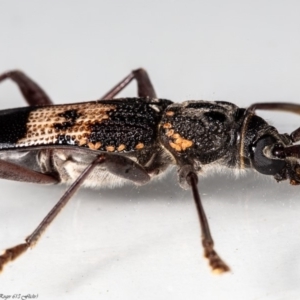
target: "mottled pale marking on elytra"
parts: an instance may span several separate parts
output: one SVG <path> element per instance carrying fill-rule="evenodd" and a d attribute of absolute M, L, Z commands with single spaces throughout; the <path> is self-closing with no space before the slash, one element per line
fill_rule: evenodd
<path fill-rule="evenodd" d="M 115 151 L 115 147 L 113 146 L 107 146 L 106 149 L 108 152 L 111 152 Z"/>
<path fill-rule="evenodd" d="M 174 114 L 174 111 L 168 111 L 167 110 L 166 115 L 170 117 L 174 116 L 175 112 Z"/>
<path fill-rule="evenodd" d="M 170 129 L 168 128 L 172 128 L 172 127 L 171 123 L 165 123 L 164 125 L 163 123 L 163 128 Z"/>
<path fill-rule="evenodd" d="M 157 112 L 160 112 L 160 109 L 157 105 L 153 104 L 148 105 L 154 110 Z"/>
<path fill-rule="evenodd" d="M 120 144 L 117 149 L 117 151 L 120 151 L 118 152 L 125 150 L 126 146 L 124 144 Z"/>
<path fill-rule="evenodd" d="M 90 149 L 93 150 L 97 150 L 101 147 L 101 143 L 100 142 L 92 143 L 90 142 L 87 144 Z"/>
<path fill-rule="evenodd" d="M 115 105 L 92 102 L 86 102 L 88 103 L 73 104 L 59 105 L 55 106 L 38 108 L 30 113 L 28 119 L 26 136 L 18 141 L 17 146 L 29 146 L 43 144 L 46 142 L 36 139 L 37 136 L 47 138 L 47 144 L 55 143 L 58 135 L 64 135 L 69 134 L 74 142 L 80 146 L 88 145 L 89 141 L 87 137 L 90 135 L 90 125 L 109 119 L 108 113 L 116 109 Z M 69 111 L 75 111 L 77 115 L 68 117 L 65 113 Z"/>
<path fill-rule="evenodd" d="M 78 140 L 78 145 L 81 146 L 88 144 L 87 143 L 87 139 L 85 138 L 80 138 L 79 142 Z"/>
<path fill-rule="evenodd" d="M 144 148 L 144 144 L 140 142 L 135 146 L 135 149 L 139 150 Z"/>

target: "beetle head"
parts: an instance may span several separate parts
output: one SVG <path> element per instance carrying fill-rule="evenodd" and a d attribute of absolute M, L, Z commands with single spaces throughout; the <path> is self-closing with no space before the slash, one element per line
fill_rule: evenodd
<path fill-rule="evenodd" d="M 289 179 L 292 185 L 300 185 L 300 166 L 299 162 L 300 150 L 300 145 L 293 145 L 291 139 L 289 135 L 281 135 L 274 133 L 272 134 L 267 134 L 260 137 L 255 143 L 251 145 L 251 162 L 253 167 L 260 173 L 267 175 L 273 175 L 276 180 L 279 181 Z"/>

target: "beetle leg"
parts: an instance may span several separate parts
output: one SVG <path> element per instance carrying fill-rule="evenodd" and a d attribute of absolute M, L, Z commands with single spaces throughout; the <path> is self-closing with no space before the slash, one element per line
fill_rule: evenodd
<path fill-rule="evenodd" d="M 58 180 L 56 178 L 49 175 L 40 173 L 30 169 L 28 169 L 22 166 L 20 166 L 11 162 L 8 162 L 4 160 L 0 160 L 0 178 L 5 179 L 23 182 L 37 183 L 42 184 L 51 184 L 58 183 Z"/>
<path fill-rule="evenodd" d="M 47 105 L 52 105 L 53 103 L 49 97 L 41 87 L 31 79 L 28 77 L 22 72 L 18 70 L 12 70 L 14 71 L 9 71 L 0 75 L 0 82 L 6 79 L 10 79 L 16 83 L 27 102 L 30 106 Z"/>
<path fill-rule="evenodd" d="M 214 249 L 214 243 L 210 232 L 209 225 L 207 219 L 201 200 L 197 185 L 198 181 L 198 176 L 193 171 L 186 176 L 187 181 L 192 188 L 193 196 L 196 205 L 199 218 L 201 226 L 202 236 L 202 243 L 204 250 L 204 255 L 208 260 L 213 272 L 220 274 L 229 271 L 230 269 L 223 260 L 222 260 Z"/>
<path fill-rule="evenodd" d="M 147 73 L 144 69 L 141 68 L 133 71 L 121 81 L 117 84 L 103 96 L 99 100 L 112 99 L 120 92 L 134 79 L 136 79 L 137 83 L 138 91 L 138 96 L 141 97 L 145 97 L 156 98 L 156 94 L 150 79 Z"/>
<path fill-rule="evenodd" d="M 261 102 L 263 103 L 255 103 L 248 107 L 245 113 L 247 114 L 249 113 L 253 113 L 257 110 L 271 110 L 284 111 L 293 113 L 300 114 L 300 105 L 298 104 L 289 103 L 279 102 L 278 103 L 274 102 L 267 103 Z"/>
<path fill-rule="evenodd" d="M 15 259 L 25 252 L 29 248 L 35 246 L 42 234 L 64 207 L 97 165 L 104 164 L 107 168 L 108 171 L 123 178 L 133 181 L 139 184 L 143 184 L 149 181 L 150 177 L 142 167 L 128 158 L 116 155 L 108 155 L 104 154 L 99 156 L 87 167 L 67 190 L 63 195 L 58 202 L 46 216 L 34 231 L 25 239 L 25 243 L 20 244 L 6 250 L 0 257 L 0 271 L 2 271 L 5 264 Z"/>
<path fill-rule="evenodd" d="M 142 166 L 128 158 L 124 156 L 118 155 L 108 155 L 104 154 L 105 158 L 106 158 L 105 163 L 105 165 L 107 169 L 107 171 L 117 176 L 133 182 L 140 185 L 145 184 L 150 181 L 151 178 L 147 172 Z"/>
<path fill-rule="evenodd" d="M 101 155 L 94 160 L 80 175 L 74 182 L 67 190 L 63 195 L 58 202 L 46 216 L 38 226 L 33 232 L 33 233 L 26 238 L 24 243 L 15 246 L 11 248 L 5 250 L 3 254 L 0 257 L 0 271 L 2 271 L 5 264 L 15 259 L 25 252 L 28 248 L 32 247 L 36 244 L 43 233 L 47 228 L 76 192 L 88 176 L 96 166 L 100 164 L 105 162 L 105 158 Z"/>
<path fill-rule="evenodd" d="M 198 178 L 197 174 L 193 171 L 191 166 L 187 165 L 182 167 L 179 171 L 179 178 L 185 178 L 187 184 L 191 187 L 193 194 L 193 198 L 195 202 L 201 227 L 202 243 L 204 250 L 204 255 L 208 260 L 213 272 L 218 274 L 226 272 L 230 270 L 230 269 L 223 260 L 222 260 L 214 249 L 214 244 L 210 230 L 207 218 L 202 204 L 198 188 L 197 186 L 198 182 Z"/>

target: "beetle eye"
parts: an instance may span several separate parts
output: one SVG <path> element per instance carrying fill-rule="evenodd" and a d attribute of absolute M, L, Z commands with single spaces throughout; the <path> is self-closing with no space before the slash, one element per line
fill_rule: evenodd
<path fill-rule="evenodd" d="M 272 150 L 272 155 L 277 158 L 284 159 L 286 158 L 286 155 L 284 146 L 281 144 L 275 144 Z"/>
<path fill-rule="evenodd" d="M 264 136 L 259 139 L 254 148 L 253 153 L 253 158 L 252 162 L 255 169 L 259 172 L 266 175 L 275 175 L 281 171 L 285 167 L 286 163 L 285 160 L 281 160 L 284 158 L 283 146 L 280 144 L 275 144 L 276 140 L 270 136 Z M 267 146 L 271 146 L 274 145 L 271 154 L 279 158 L 280 159 L 272 159 L 266 156 L 264 150 Z"/>

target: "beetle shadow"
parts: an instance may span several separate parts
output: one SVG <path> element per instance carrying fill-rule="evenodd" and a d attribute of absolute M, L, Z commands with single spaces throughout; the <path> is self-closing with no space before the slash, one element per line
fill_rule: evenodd
<path fill-rule="evenodd" d="M 271 178 L 252 172 L 250 172 L 243 176 L 236 178 L 231 175 L 217 174 L 199 179 L 199 187 L 200 193 L 204 202 L 212 201 L 225 203 L 231 206 L 246 202 L 250 202 L 255 206 L 263 201 L 265 205 L 281 205 L 283 202 L 288 203 L 297 199 L 297 187 L 290 186 L 287 181 L 278 184 Z M 152 199 L 161 203 L 168 203 L 172 201 L 181 202 L 192 197 L 191 192 L 181 189 L 177 183 L 176 172 L 174 170 L 161 180 L 150 183 L 144 186 L 137 187 L 132 185 L 126 185 L 120 188 L 96 190 L 97 191 L 87 190 L 83 191 L 90 194 L 85 201 L 98 202 L 100 200 L 103 205 L 107 202 L 111 202 L 112 197 L 115 205 L 127 203 L 129 205 L 135 202 L 147 202 Z M 64 286 L 72 285 L 72 287 L 79 286 L 84 277 L 86 281 L 97 275 L 98 267 L 93 271 L 88 263 L 87 268 L 81 268 L 73 278 L 72 283 L 66 281 Z M 111 253 L 104 257 L 99 257 L 96 264 L 104 271 L 111 266 L 119 255 Z M 149 242 L 147 249 L 137 241 L 125 250 L 127 256 L 135 256 L 137 248 L 142 252 L 149 251 L 154 243 Z M 290 265 L 296 256 L 288 256 L 282 260 L 286 265 Z M 288 282 L 290 287 L 295 289 L 295 282 Z M 297 271 L 295 267 L 294 269 L 288 271 L 295 273 L 295 278 L 297 278 Z M 291 278 L 291 272 L 287 278 Z M 119 253 L 123 253 L 121 248 Z"/>

